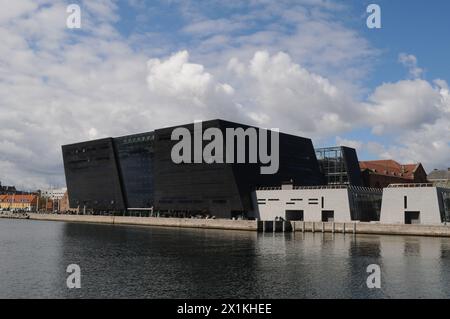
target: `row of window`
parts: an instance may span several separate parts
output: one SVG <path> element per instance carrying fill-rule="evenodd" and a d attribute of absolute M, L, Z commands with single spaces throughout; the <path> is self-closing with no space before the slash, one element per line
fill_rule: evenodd
<path fill-rule="evenodd" d="M 149 135 L 145 136 L 133 137 L 125 138 L 122 140 L 120 141 L 123 142 L 125 144 L 130 144 L 134 143 L 141 142 L 153 141 L 154 139 L 154 135 Z"/>

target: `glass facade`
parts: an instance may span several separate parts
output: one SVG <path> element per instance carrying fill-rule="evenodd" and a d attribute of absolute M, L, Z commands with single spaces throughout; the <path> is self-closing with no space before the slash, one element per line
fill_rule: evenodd
<path fill-rule="evenodd" d="M 442 206 L 441 217 L 442 222 L 446 222 L 446 223 L 450 222 L 450 190 L 443 190 L 441 189 L 442 202 Z"/>
<path fill-rule="evenodd" d="M 317 159 L 319 163 L 320 168 L 326 179 L 327 185 L 346 185 L 363 186 L 362 181 L 358 158 L 355 150 L 351 148 L 341 146 L 341 147 L 320 148 L 315 150 Z"/>
<path fill-rule="evenodd" d="M 371 189 L 359 187 L 349 187 L 349 198 L 351 217 L 352 220 L 356 220 L 364 222 L 373 221 L 380 221 L 380 217 L 382 197 L 382 191 L 378 189 Z"/>
<path fill-rule="evenodd" d="M 337 184 L 349 184 L 348 176 L 345 163 L 344 162 L 343 154 L 341 148 L 337 147 L 338 148 L 332 148 L 316 149 L 316 155 L 320 165 L 321 169 L 325 176 L 328 185 Z"/>
<path fill-rule="evenodd" d="M 153 195 L 154 191 L 153 174 L 154 144 L 154 132 L 116 138 L 114 140 L 119 165 L 120 175 L 122 180 L 124 196 L 128 209 L 151 208 L 153 205 Z"/>

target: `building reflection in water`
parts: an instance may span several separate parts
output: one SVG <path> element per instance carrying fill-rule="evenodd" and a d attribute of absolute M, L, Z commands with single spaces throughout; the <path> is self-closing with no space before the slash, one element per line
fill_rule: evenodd
<path fill-rule="evenodd" d="M 450 239 L 392 236 L 293 233 L 261 234 L 234 231 L 176 229 L 77 224 L 65 224 L 60 249 L 60 265 L 76 263 L 81 266 L 83 288 L 79 291 L 63 290 L 62 297 L 213 298 L 372 298 L 447 297 L 449 291 L 448 284 L 450 276 Z M 366 280 L 369 275 L 366 271 L 369 264 L 379 264 L 382 270 L 382 289 L 367 289 Z"/>

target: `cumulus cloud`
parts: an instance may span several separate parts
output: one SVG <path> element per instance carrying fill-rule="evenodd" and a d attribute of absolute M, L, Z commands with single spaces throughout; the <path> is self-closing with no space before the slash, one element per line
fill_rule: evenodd
<path fill-rule="evenodd" d="M 227 101 L 227 96 L 233 95 L 234 90 L 230 85 L 217 82 L 211 74 L 205 71 L 204 65 L 189 63 L 189 53 L 186 51 L 182 51 L 173 55 L 164 61 L 157 59 L 150 59 L 147 63 L 149 76 L 147 78 L 149 89 L 154 96 L 163 97 L 168 97 L 176 100 L 176 103 L 187 103 L 199 107 L 205 108 L 209 106 L 209 102 L 213 102 L 222 104 Z"/>
<path fill-rule="evenodd" d="M 368 98 L 367 108 L 370 121 L 374 126 L 374 133 L 381 134 L 388 132 L 403 130 L 412 130 L 424 124 L 432 124 L 442 116 L 443 104 L 443 96 L 440 91 L 440 88 L 424 80 L 417 79 L 415 80 L 404 80 L 393 83 L 387 83 L 377 87 L 373 93 Z"/>
<path fill-rule="evenodd" d="M 298 64 L 294 63 L 288 54 L 281 52 L 272 55 L 266 51 L 257 51 L 249 61 L 243 61 L 232 57 L 222 75 L 229 80 L 225 83 L 221 82 L 201 65 L 190 62 L 188 52 L 182 51 L 172 55 L 166 59 L 152 59 L 148 61 L 148 86 L 153 98 L 164 104 L 163 110 L 179 110 L 180 105 L 190 109 L 196 118 L 222 117 L 267 127 L 279 128 L 283 131 L 304 135 L 326 136 L 328 134 L 350 130 L 356 121 L 360 120 L 363 108 L 327 79 L 304 68 Z"/>
<path fill-rule="evenodd" d="M 294 63 L 288 54 L 281 52 L 271 55 L 266 51 L 257 51 L 247 64 L 233 58 L 228 65 L 228 70 L 232 72 L 230 76 L 234 86 L 240 88 L 236 94 L 245 114 L 256 121 L 258 125 L 270 125 L 285 131 L 302 134 L 321 136 L 351 129 L 352 125 L 359 119 L 362 108 L 346 94 L 326 78 L 311 72 L 297 63 Z"/>

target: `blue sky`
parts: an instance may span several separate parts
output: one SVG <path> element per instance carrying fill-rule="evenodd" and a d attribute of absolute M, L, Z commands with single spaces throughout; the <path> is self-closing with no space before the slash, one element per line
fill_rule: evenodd
<path fill-rule="evenodd" d="M 417 57 L 426 71 L 424 75 L 424 79 L 433 79 L 437 78 L 450 79 L 450 67 L 446 67 L 445 63 L 450 55 L 450 43 L 448 39 L 450 31 L 450 2 L 443 0 L 422 1 L 386 0 L 377 1 L 335 1 L 346 6 L 343 11 L 337 13 L 332 17 L 363 35 L 380 53 L 379 58 L 373 61 L 374 70 L 367 79 L 367 85 L 373 88 L 384 82 L 396 81 L 405 77 L 406 70 L 398 62 L 398 53 L 407 52 L 413 54 Z M 120 19 L 117 23 L 118 30 L 125 36 L 130 36 L 134 34 L 157 33 L 173 40 L 173 49 L 180 50 L 188 48 L 189 44 L 195 41 L 195 37 L 187 36 L 180 31 L 189 21 L 181 12 L 183 7 L 175 1 L 148 1 L 137 6 L 133 6 L 127 1 L 119 1 Z M 246 14 L 245 8 L 225 8 L 219 5 L 208 4 L 208 1 L 198 1 L 197 9 L 212 19 L 228 18 L 234 14 Z M 367 17 L 366 8 L 371 3 L 380 4 L 382 11 L 382 29 L 367 29 L 365 22 Z M 243 33 L 266 29 L 267 24 L 249 25 Z"/>
<path fill-rule="evenodd" d="M 376 1 L 382 8 L 383 29 L 377 30 L 362 29 L 364 36 L 383 52 L 374 76 L 369 83 L 373 87 L 387 81 L 395 81 L 404 77 L 406 71 L 398 62 L 398 53 L 407 52 L 415 55 L 426 70 L 423 78 L 428 79 L 442 78 L 448 81 L 450 77 L 450 68 L 447 61 L 450 56 L 450 41 L 448 41 L 450 33 L 450 21 L 448 17 L 450 10 L 450 2 L 444 0 L 424 1 L 413 1 L 392 0 L 388 1 Z"/>
<path fill-rule="evenodd" d="M 372 1 L 310 0 L 250 0 L 246 1 L 142 0 L 20 0 L 3 2 L 0 18 L 0 145 L 4 151 L 0 155 L 0 179 L 5 183 L 41 188 L 64 185 L 64 177 L 60 145 L 89 139 L 130 134 L 202 119 L 221 118 L 267 127 L 311 138 L 316 147 L 340 144 L 357 148 L 360 159 L 392 158 L 402 162 L 422 162 L 428 170 L 450 166 L 450 71 L 449 62 L 450 1 L 442 0 L 381 0 L 373 2 L 381 7 L 382 29 L 368 29 L 366 8 Z M 66 28 L 67 6 L 71 2 L 81 6 L 82 30 Z"/>

